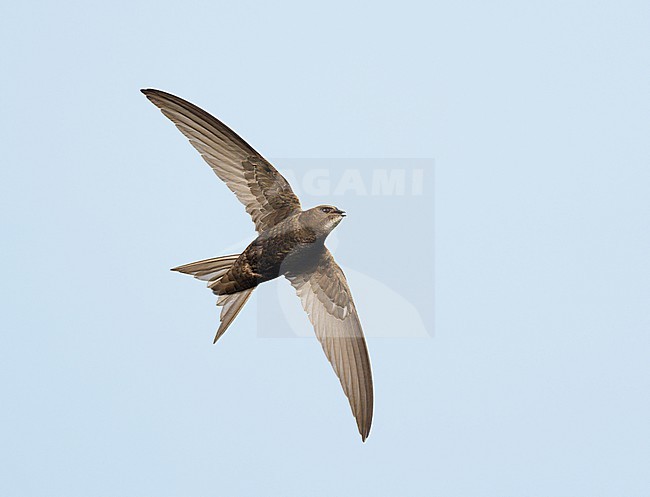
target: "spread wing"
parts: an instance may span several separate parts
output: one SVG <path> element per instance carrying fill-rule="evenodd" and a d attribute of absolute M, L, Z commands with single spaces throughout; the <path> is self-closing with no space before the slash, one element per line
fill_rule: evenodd
<path fill-rule="evenodd" d="M 373 388 L 370 361 L 361 326 L 347 281 L 342 270 L 334 260 L 330 252 L 325 249 L 318 262 L 312 270 L 298 275 L 286 275 L 301 299 L 303 307 L 307 313 L 325 353 L 339 379 L 350 405 L 363 441 L 368 436 L 371 426 L 373 410 Z"/>
<path fill-rule="evenodd" d="M 151 89 L 142 89 L 142 93 L 168 117 L 185 136 L 218 176 L 245 206 L 246 210 L 251 216 L 258 232 L 262 232 L 301 208 L 300 203 L 286 180 L 276 169 L 241 138 L 224 124 L 198 107 L 178 97 L 162 91 Z"/>

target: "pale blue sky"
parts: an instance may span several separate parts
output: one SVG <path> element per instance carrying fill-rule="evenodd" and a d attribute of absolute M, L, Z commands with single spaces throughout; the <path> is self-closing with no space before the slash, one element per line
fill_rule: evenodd
<path fill-rule="evenodd" d="M 650 8 L 647 2 L 403 2 L 370 4 L 328 3 L 164 2 L 5 2 L 0 9 L 2 166 L 0 170 L 0 243 L 3 259 L 0 307 L 0 496 L 122 497 L 291 496 L 584 497 L 647 497 L 650 486 L 650 255 L 650 63 Z M 363 199 L 355 199 L 338 236 L 337 259 L 353 270 L 368 249 L 384 254 L 386 280 L 402 285 L 393 273 L 418 256 L 435 261 L 434 334 L 428 338 L 377 336 L 369 339 L 376 384 L 376 418 L 368 442 L 362 445 L 341 390 L 315 339 L 260 337 L 256 305 L 274 292 L 292 292 L 287 284 L 264 287 L 217 346 L 210 345 L 218 317 L 213 298 L 201 283 L 168 271 L 171 266 L 210 256 L 254 236 L 244 211 L 176 130 L 137 90 L 158 87 L 196 102 L 232 126 L 268 158 L 435 158 L 435 233 L 430 216 L 404 224 L 404 209 L 363 209 Z M 370 322 L 376 308 L 390 309 L 390 301 L 364 303 Z M 433 260 L 418 251 L 423 238 L 435 245 Z M 413 287 L 428 289 L 430 280 L 415 272 Z"/>

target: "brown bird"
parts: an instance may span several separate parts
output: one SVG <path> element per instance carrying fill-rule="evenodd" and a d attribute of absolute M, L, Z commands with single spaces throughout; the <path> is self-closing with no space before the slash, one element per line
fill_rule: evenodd
<path fill-rule="evenodd" d="M 344 274 L 324 244 L 326 238 L 345 216 L 345 212 L 331 205 L 322 205 L 303 211 L 299 201 L 284 177 L 266 160 L 227 126 L 200 108 L 176 96 L 155 89 L 142 89 L 142 93 L 170 119 L 220 178 L 244 205 L 255 225 L 258 236 L 241 254 L 224 256 L 191 263 L 172 269 L 208 282 L 208 287 L 218 296 L 217 305 L 222 307 L 219 326 L 214 342 L 219 339 L 237 316 L 257 285 L 284 275 L 295 288 L 325 353 L 339 379 L 349 402 L 363 441 L 369 434 L 373 412 L 373 387 L 370 360 L 358 315 Z"/>

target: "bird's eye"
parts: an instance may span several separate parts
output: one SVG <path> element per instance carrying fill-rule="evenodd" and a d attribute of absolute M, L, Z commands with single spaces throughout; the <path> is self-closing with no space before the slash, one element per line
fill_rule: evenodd
<path fill-rule="evenodd" d="M 331 208 L 327 207 L 322 207 L 321 210 L 322 212 L 327 213 L 331 212 Z"/>

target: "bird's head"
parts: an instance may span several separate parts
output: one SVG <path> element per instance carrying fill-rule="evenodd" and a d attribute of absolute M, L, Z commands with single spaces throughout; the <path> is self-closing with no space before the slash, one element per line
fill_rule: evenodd
<path fill-rule="evenodd" d="M 327 236 L 341 221 L 346 216 L 345 212 L 331 205 L 319 205 L 308 210 L 303 213 L 303 217 L 305 224 L 322 236 Z"/>

